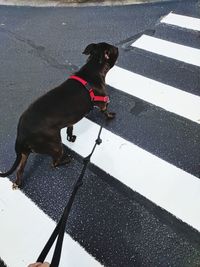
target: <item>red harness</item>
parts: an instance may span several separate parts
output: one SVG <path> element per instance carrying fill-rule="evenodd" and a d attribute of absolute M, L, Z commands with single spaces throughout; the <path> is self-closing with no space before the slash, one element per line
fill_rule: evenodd
<path fill-rule="evenodd" d="M 96 96 L 94 93 L 93 89 L 89 83 L 83 79 L 75 75 L 73 75 L 69 77 L 69 79 L 73 79 L 78 81 L 89 91 L 90 97 L 92 102 L 96 102 L 96 101 L 108 103 L 109 101 L 109 97 L 107 96 Z"/>

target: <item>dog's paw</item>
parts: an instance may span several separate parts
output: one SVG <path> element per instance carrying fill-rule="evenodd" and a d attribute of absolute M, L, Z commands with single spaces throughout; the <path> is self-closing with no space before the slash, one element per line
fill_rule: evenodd
<path fill-rule="evenodd" d="M 116 113 L 112 112 L 108 112 L 106 115 L 107 119 L 114 119 L 116 115 Z"/>
<path fill-rule="evenodd" d="M 17 183 L 13 182 L 12 187 L 13 190 L 15 190 L 19 189 L 19 185 Z"/>
<path fill-rule="evenodd" d="M 67 136 L 67 140 L 70 142 L 75 142 L 76 138 L 76 136 L 74 135 L 70 136 Z"/>
<path fill-rule="evenodd" d="M 53 169 L 54 168 L 58 168 L 57 167 L 65 165 L 70 163 L 72 159 L 71 155 L 69 155 L 65 154 L 61 160 L 54 161 L 52 164 Z"/>

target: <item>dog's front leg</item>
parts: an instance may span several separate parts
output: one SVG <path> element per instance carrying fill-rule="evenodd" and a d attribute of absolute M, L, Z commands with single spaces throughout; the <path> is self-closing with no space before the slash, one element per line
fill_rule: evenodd
<path fill-rule="evenodd" d="M 74 136 L 73 133 L 73 126 L 69 126 L 68 128 L 67 126 L 67 140 L 70 142 L 75 142 L 76 138 L 75 134 Z"/>

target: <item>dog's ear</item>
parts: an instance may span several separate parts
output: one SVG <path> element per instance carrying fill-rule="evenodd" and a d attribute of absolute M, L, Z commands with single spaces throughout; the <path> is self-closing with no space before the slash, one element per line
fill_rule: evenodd
<path fill-rule="evenodd" d="M 92 43 L 88 45 L 82 53 L 86 55 L 89 55 L 93 53 L 91 52 L 94 52 L 96 50 L 97 46 L 97 44 Z"/>

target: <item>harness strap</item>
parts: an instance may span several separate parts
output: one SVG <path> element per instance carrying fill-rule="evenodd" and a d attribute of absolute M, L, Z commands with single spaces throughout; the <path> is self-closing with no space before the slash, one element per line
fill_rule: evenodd
<path fill-rule="evenodd" d="M 93 102 L 97 101 L 98 102 L 103 102 L 108 103 L 109 101 L 109 97 L 107 96 L 97 96 L 94 94 L 94 90 L 93 89 L 89 83 L 83 79 L 75 75 L 73 75 L 69 77 L 69 79 L 73 79 L 79 81 L 89 92 L 92 103 Z"/>

